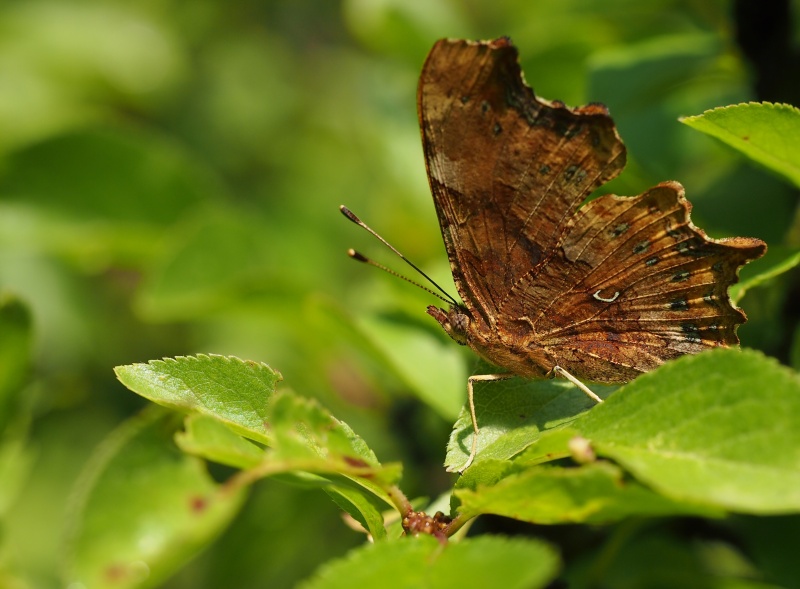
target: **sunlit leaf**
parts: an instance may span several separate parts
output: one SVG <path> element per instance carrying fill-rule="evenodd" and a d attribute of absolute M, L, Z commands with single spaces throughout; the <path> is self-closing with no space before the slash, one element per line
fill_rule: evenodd
<path fill-rule="evenodd" d="M 488 461 L 471 467 L 462 478 L 455 493 L 459 513 L 468 516 L 490 513 L 539 524 L 578 523 L 607 523 L 633 516 L 658 516 L 688 514 L 709 516 L 720 515 L 721 511 L 669 499 L 633 481 L 626 480 L 624 472 L 617 466 L 603 462 L 572 468 L 545 466 L 519 467 L 507 463 L 503 472 L 497 472 L 498 465 Z M 480 484 L 487 479 L 481 470 L 491 469 L 496 482 L 490 485 Z"/>
<path fill-rule="evenodd" d="M 270 436 L 266 421 L 268 405 L 282 376 L 265 364 L 215 355 L 200 355 L 189 357 L 182 357 L 154 360 L 146 364 L 138 364 L 116 367 L 115 371 L 120 381 L 132 390 L 156 403 L 178 410 L 196 412 L 213 417 L 227 424 L 235 431 L 245 436 L 263 443 L 267 442 Z"/>
<path fill-rule="evenodd" d="M 541 432 L 560 428 L 567 425 L 583 412 L 593 407 L 595 403 L 573 385 L 561 379 L 527 381 L 520 379 L 508 381 L 476 383 L 474 396 L 479 432 L 477 460 L 510 458 L 537 440 Z M 473 429 L 469 413 L 465 407 L 451 434 L 445 464 L 449 467 L 458 468 L 466 462 L 471 449 Z M 605 385 L 593 385 L 592 389 L 603 398 L 617 388 Z"/>
<path fill-rule="evenodd" d="M 758 163 L 783 176 L 800 188 L 800 108 L 786 104 L 757 103 L 752 102 L 716 108 L 695 116 L 684 117 L 680 120 L 689 126 L 719 139 Z"/>
<path fill-rule="evenodd" d="M 532 589 L 545 586 L 554 577 L 558 567 L 558 558 L 551 548 L 539 541 L 530 539 L 484 536 L 442 546 L 430 536 L 404 538 L 397 542 L 368 545 L 353 551 L 344 558 L 325 565 L 310 579 L 300 586 L 304 589 L 328 589 L 360 587 L 366 588 L 379 587 L 390 589 L 415 589 L 428 587 L 440 589 L 495 586 L 507 589 Z"/>
<path fill-rule="evenodd" d="M 571 427 L 590 440 L 597 453 L 614 459 L 643 483 L 671 498 L 717 506 L 743 512 L 769 514 L 800 511 L 800 376 L 757 352 L 720 349 L 705 354 L 683 357 L 637 379 L 602 404 L 573 422 Z"/>

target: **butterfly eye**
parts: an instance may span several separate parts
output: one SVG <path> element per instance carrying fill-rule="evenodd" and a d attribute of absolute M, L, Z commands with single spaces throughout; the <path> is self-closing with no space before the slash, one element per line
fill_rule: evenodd
<path fill-rule="evenodd" d="M 447 334 L 460 345 L 467 345 L 467 335 L 470 324 L 470 318 L 460 306 L 453 305 L 448 312 L 432 305 L 427 308 L 427 313 L 437 320 Z"/>
<path fill-rule="evenodd" d="M 466 343 L 466 335 L 468 331 L 470 323 L 470 318 L 459 306 L 453 306 L 448 314 L 452 333 L 449 335 L 461 343 L 462 338 L 465 345 Z"/>

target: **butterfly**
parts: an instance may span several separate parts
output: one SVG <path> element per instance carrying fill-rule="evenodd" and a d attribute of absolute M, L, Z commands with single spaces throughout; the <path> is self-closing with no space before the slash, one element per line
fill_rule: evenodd
<path fill-rule="evenodd" d="M 517 50 L 506 37 L 490 41 L 440 40 L 433 46 L 422 69 L 418 90 L 418 113 L 428 177 L 444 243 L 461 303 L 453 302 L 446 309 L 430 305 L 427 311 L 456 342 L 467 346 L 504 373 L 471 376 L 468 382 L 468 399 L 474 433 L 470 456 L 460 471 L 468 467 L 476 456 L 478 433 L 473 397 L 473 382 L 520 377 L 564 376 L 593 396 L 582 380 L 621 384 L 678 356 L 738 344 L 736 329 L 747 318 L 730 300 L 727 288 L 738 280 L 738 268 L 766 253 L 766 243 L 754 238 L 712 239 L 690 222 L 691 207 L 679 182 L 663 182 L 633 198 L 607 194 L 580 206 L 594 190 L 621 174 L 627 153 L 606 107 L 597 103 L 575 108 L 538 98 L 522 77 Z"/>

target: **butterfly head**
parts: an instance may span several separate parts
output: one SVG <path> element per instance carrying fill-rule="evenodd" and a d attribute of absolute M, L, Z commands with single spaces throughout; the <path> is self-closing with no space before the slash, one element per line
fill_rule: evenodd
<path fill-rule="evenodd" d="M 467 335 L 469 328 L 471 319 L 465 308 L 460 305 L 451 305 L 447 311 L 432 305 L 427 307 L 427 313 L 437 320 L 447 334 L 455 341 L 461 345 L 467 345 Z"/>

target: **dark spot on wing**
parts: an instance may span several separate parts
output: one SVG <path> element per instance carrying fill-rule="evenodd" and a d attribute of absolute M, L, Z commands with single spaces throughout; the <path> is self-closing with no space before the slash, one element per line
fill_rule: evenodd
<path fill-rule="evenodd" d="M 681 282 L 686 280 L 690 277 L 690 273 L 687 271 L 680 271 L 673 275 L 671 279 L 672 282 Z"/>
<path fill-rule="evenodd" d="M 611 233 L 614 238 L 618 237 L 626 232 L 631 226 L 627 223 L 621 223 L 614 228 Z"/>
<path fill-rule="evenodd" d="M 669 309 L 675 311 L 683 311 L 688 310 L 689 306 L 688 302 L 687 302 L 686 298 L 680 298 L 675 300 L 674 300 L 669 303 Z"/>

